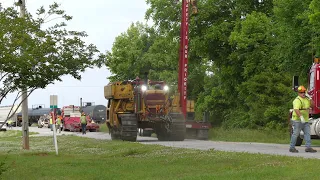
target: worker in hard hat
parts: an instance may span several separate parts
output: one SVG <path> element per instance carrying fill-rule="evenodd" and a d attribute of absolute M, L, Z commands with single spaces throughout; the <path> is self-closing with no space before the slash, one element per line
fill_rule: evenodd
<path fill-rule="evenodd" d="M 8 121 L 8 125 L 9 129 L 12 129 L 12 126 L 13 122 L 10 118 Z"/>
<path fill-rule="evenodd" d="M 298 92 L 298 96 L 294 99 L 293 104 L 293 110 L 291 122 L 293 127 L 293 132 L 291 137 L 290 146 L 289 152 L 297 153 L 299 152 L 295 147 L 298 135 L 299 137 L 300 135 L 300 131 L 303 130 L 304 134 L 304 138 L 306 147 L 305 152 L 312 152 L 310 153 L 317 152 L 317 151 L 311 147 L 310 125 L 308 122 L 309 122 L 309 111 L 311 107 L 313 107 L 314 104 L 311 98 L 306 97 L 307 89 L 303 86 L 299 86 L 297 90 Z"/>
<path fill-rule="evenodd" d="M 86 127 L 87 123 L 86 116 L 84 112 L 82 112 L 80 119 L 82 131 L 82 134 L 86 134 Z"/>

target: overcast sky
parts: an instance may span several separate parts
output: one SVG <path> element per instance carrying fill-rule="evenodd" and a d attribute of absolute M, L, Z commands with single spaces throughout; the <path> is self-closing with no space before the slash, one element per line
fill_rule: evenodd
<path fill-rule="evenodd" d="M 144 17 L 147 7 L 145 0 L 93 0 L 89 1 L 81 0 L 26 0 L 27 11 L 34 15 L 36 11 L 42 5 L 46 7 L 54 2 L 61 3 L 61 7 L 65 10 L 67 14 L 73 16 L 72 21 L 68 22 L 67 30 L 86 31 L 89 37 L 85 38 L 85 42 L 95 44 L 101 52 L 106 52 L 107 50 L 111 50 L 115 37 L 126 31 L 132 22 L 145 22 Z M 38 89 L 32 94 L 28 100 L 29 108 L 36 104 L 43 104 L 47 107 L 49 107 L 50 101 L 49 97 L 54 94 L 58 96 L 58 106 L 61 107 L 67 105 L 80 105 L 80 98 L 81 96 L 84 102 L 93 102 L 97 105 L 101 104 L 106 105 L 107 101 L 104 97 L 103 92 L 103 88 L 108 82 L 107 77 L 110 76 L 110 72 L 105 68 L 100 69 L 88 69 L 82 76 L 81 82 L 68 76 L 62 78 L 63 82 L 58 82 L 52 85 L 50 85 L 45 89 Z M 16 94 L 10 94 L 0 105 L 11 105 Z M 15 0 L 0 0 L 0 1 L 4 7 L 12 6 Z"/>

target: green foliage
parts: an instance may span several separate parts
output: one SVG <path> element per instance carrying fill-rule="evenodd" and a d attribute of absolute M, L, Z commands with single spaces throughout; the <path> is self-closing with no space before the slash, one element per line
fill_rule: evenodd
<path fill-rule="evenodd" d="M 309 16 L 309 21 L 312 26 L 313 33 L 312 42 L 315 47 L 315 52 L 316 56 L 320 57 L 320 1 L 318 0 L 312 0 L 309 7 L 310 7 L 311 12 Z"/>
<path fill-rule="evenodd" d="M 106 65 L 114 75 L 108 78 L 112 81 L 119 80 L 126 80 L 135 78 L 137 76 L 143 77 L 143 74 L 146 72 L 150 73 L 150 79 L 157 80 L 163 78 L 168 79 L 172 74 L 171 72 L 176 70 L 177 62 L 172 61 L 172 55 L 174 56 L 171 50 L 173 48 L 178 48 L 174 44 L 169 41 L 164 37 L 159 36 L 154 28 L 150 28 L 140 23 L 136 23 L 131 25 L 127 32 L 122 34 L 116 38 L 114 44 L 112 48 L 112 52 L 108 52 L 107 55 Z"/>
<path fill-rule="evenodd" d="M 189 47 L 188 92 L 188 98 L 196 100 L 196 119 L 201 119 L 203 111 L 209 111 L 212 124 L 221 125 L 226 128 L 252 128 L 281 129 L 287 126 L 288 109 L 292 108 L 292 101 L 295 95 L 291 89 L 291 75 L 299 75 L 301 84 L 307 84 L 307 73 L 311 64 L 311 60 L 314 55 L 320 55 L 320 11 L 319 0 L 294 1 L 290 0 L 269 0 L 259 1 L 245 0 L 231 1 L 209 0 L 198 0 L 198 6 L 199 12 L 197 16 L 190 16 L 189 21 L 190 40 Z M 142 27 L 146 29 L 153 29 L 148 46 L 137 43 L 143 40 L 142 36 L 137 33 L 134 38 L 127 38 L 123 35 L 117 38 L 124 38 L 126 43 L 138 48 L 138 53 L 144 52 L 137 69 L 126 72 L 123 68 L 119 68 L 112 72 L 117 76 L 134 78 L 143 67 L 147 66 L 152 77 L 170 82 L 176 82 L 177 73 L 179 41 L 171 41 L 179 36 L 181 6 L 180 2 L 160 0 L 146 0 L 149 8 L 146 13 L 146 19 L 152 19 L 155 24 L 151 27 Z M 132 60 L 129 56 L 117 55 L 118 52 L 127 50 L 120 45 L 120 40 L 116 39 L 113 51 L 114 59 L 119 59 L 113 66 L 117 66 L 118 62 L 122 66 L 127 67 Z M 127 31 L 133 31 L 131 26 Z M 148 51 L 141 51 L 147 47 Z M 134 53 L 132 49 L 127 53 Z M 143 30 L 140 34 L 146 34 Z"/>
<path fill-rule="evenodd" d="M 274 18 L 275 24 L 276 29 L 275 34 L 277 42 L 273 49 L 273 57 L 277 60 L 282 62 L 280 66 L 283 72 L 291 73 L 289 75 L 298 75 L 306 78 L 306 74 L 310 65 L 311 65 L 313 55 L 315 50 L 313 46 L 312 39 L 315 37 L 312 31 L 312 26 L 310 26 L 309 21 L 308 14 L 310 13 L 309 6 L 311 0 L 300 1 L 282 0 L 278 0 L 273 4 L 275 4 L 274 9 L 275 14 Z"/>
<path fill-rule="evenodd" d="M 244 104 L 248 109 L 248 115 L 251 122 L 250 126 L 265 127 L 269 122 L 286 123 L 286 119 L 288 115 L 288 110 L 290 107 L 292 97 L 289 96 L 291 91 L 288 87 L 290 87 L 290 77 L 285 77 L 277 73 L 272 72 L 268 73 L 267 72 L 263 72 L 254 76 L 250 79 L 239 86 L 239 98 Z"/>
<path fill-rule="evenodd" d="M 101 54 L 97 56 L 98 50 L 93 44 L 86 45 L 81 38 L 88 36 L 85 32 L 65 30 L 67 25 L 65 21 L 69 21 L 73 18 L 67 15 L 64 10 L 60 10 L 59 4 L 55 3 L 46 10 L 42 6 L 37 12 L 38 18 L 34 18 L 31 14 L 27 14 L 22 19 L 16 10 L 12 7 L 0 10 L 0 60 L 1 58 L 0 70 L 2 73 L 1 80 L 3 83 L 3 87 L 1 87 L 1 101 L 9 92 L 13 92 L 20 89 L 29 89 L 44 88 L 56 80 L 61 81 L 61 76 L 66 75 L 70 75 L 77 79 L 81 78 L 80 73 L 85 71 L 86 68 L 91 68 L 95 66 L 101 66 L 104 61 L 104 55 Z M 50 19 L 54 14 L 62 20 L 47 28 L 43 28 L 44 24 L 57 18 Z"/>
<path fill-rule="evenodd" d="M 1 176 L 1 175 L 5 173 L 6 170 L 7 172 L 7 168 L 5 166 L 5 162 L 2 162 L 1 160 L 0 165 L 0 178 Z"/>

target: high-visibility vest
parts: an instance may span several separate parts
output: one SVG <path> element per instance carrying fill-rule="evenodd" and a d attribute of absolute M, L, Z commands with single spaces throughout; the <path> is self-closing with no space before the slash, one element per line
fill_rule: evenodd
<path fill-rule="evenodd" d="M 50 124 L 54 123 L 53 122 L 51 117 L 50 120 Z"/>
<path fill-rule="evenodd" d="M 87 124 L 86 117 L 87 116 L 81 116 L 80 118 L 81 124 Z"/>
<path fill-rule="evenodd" d="M 60 125 L 61 125 L 61 119 L 59 118 L 57 118 L 57 124 Z"/>

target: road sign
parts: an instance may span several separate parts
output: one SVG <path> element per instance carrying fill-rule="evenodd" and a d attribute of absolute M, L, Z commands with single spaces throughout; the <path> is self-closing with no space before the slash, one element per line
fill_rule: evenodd
<path fill-rule="evenodd" d="M 50 108 L 57 108 L 58 100 L 58 96 L 56 95 L 50 95 Z"/>
<path fill-rule="evenodd" d="M 56 108 L 57 108 L 57 105 L 50 105 L 50 107 L 51 109 Z"/>

